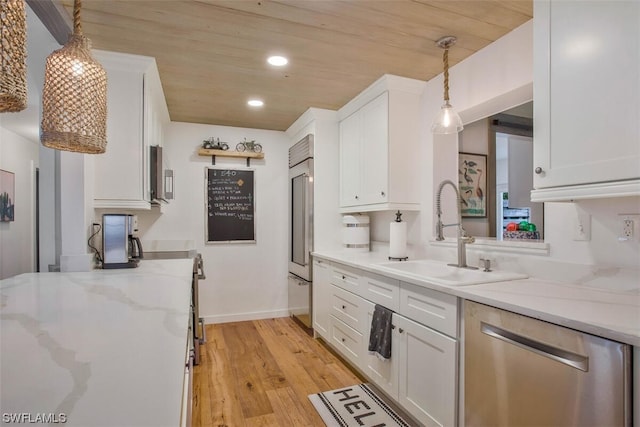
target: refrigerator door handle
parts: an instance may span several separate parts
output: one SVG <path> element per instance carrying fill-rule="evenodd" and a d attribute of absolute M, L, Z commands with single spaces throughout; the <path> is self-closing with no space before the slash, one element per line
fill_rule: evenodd
<path fill-rule="evenodd" d="M 206 337 L 206 330 L 204 320 L 204 318 L 200 317 L 198 321 L 199 326 L 201 329 L 202 336 L 200 339 L 200 344 L 203 344 L 207 342 Z"/>
<path fill-rule="evenodd" d="M 198 279 L 204 280 L 205 278 L 206 280 L 206 276 L 204 272 L 202 255 L 198 253 L 197 257 L 197 261 Z"/>
<path fill-rule="evenodd" d="M 537 354 L 541 355 L 582 371 L 588 372 L 588 357 L 573 353 L 526 337 L 483 322 L 481 322 L 481 329 L 482 333 L 501 340 Z"/>

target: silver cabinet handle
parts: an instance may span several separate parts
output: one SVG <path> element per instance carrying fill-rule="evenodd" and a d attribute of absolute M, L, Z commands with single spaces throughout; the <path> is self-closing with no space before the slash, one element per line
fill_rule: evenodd
<path fill-rule="evenodd" d="M 549 358 L 588 373 L 588 357 L 577 354 L 528 338 L 482 322 L 481 325 L 481 331 L 485 334 L 532 352 Z"/>
<path fill-rule="evenodd" d="M 543 171 L 544 170 L 540 167 L 536 167 L 534 171 L 537 174 L 541 174 Z"/>

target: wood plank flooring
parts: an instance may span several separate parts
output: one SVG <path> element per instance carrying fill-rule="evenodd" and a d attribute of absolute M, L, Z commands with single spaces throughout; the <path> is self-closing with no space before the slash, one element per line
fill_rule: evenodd
<path fill-rule="evenodd" d="M 321 343 L 307 335 L 291 318 L 276 318 L 263 320 L 220 324 L 206 326 L 207 343 L 201 347 L 202 363 L 194 369 L 193 427 L 277 426 L 325 426 L 307 397 L 310 394 L 364 382 Z"/>

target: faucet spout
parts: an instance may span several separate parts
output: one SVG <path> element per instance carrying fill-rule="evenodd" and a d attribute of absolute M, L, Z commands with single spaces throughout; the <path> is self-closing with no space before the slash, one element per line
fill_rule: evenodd
<path fill-rule="evenodd" d="M 475 239 L 471 236 L 468 236 L 462 226 L 461 203 L 461 195 L 456 185 L 450 180 L 444 180 L 439 185 L 436 197 L 436 212 L 437 216 L 436 231 L 436 240 L 440 241 L 444 240 L 443 229 L 449 226 L 457 226 L 457 250 L 458 260 L 457 264 L 449 264 L 462 268 L 468 268 L 475 269 L 476 267 L 468 266 L 466 260 L 466 244 L 474 243 Z M 451 224 L 442 224 L 442 218 L 441 198 L 443 189 L 447 184 L 452 187 L 456 195 L 457 211 L 457 223 Z"/>

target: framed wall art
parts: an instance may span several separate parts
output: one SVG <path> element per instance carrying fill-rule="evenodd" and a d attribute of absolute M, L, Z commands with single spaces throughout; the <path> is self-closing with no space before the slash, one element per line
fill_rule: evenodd
<path fill-rule="evenodd" d="M 482 154 L 478 154 L 459 152 L 459 170 L 458 181 L 461 200 L 461 212 L 463 217 L 487 217 L 487 168 L 487 156 Z"/>
<path fill-rule="evenodd" d="M 0 170 L 0 222 L 7 222 L 14 221 L 15 197 L 15 177 L 14 173 L 3 170 Z"/>

